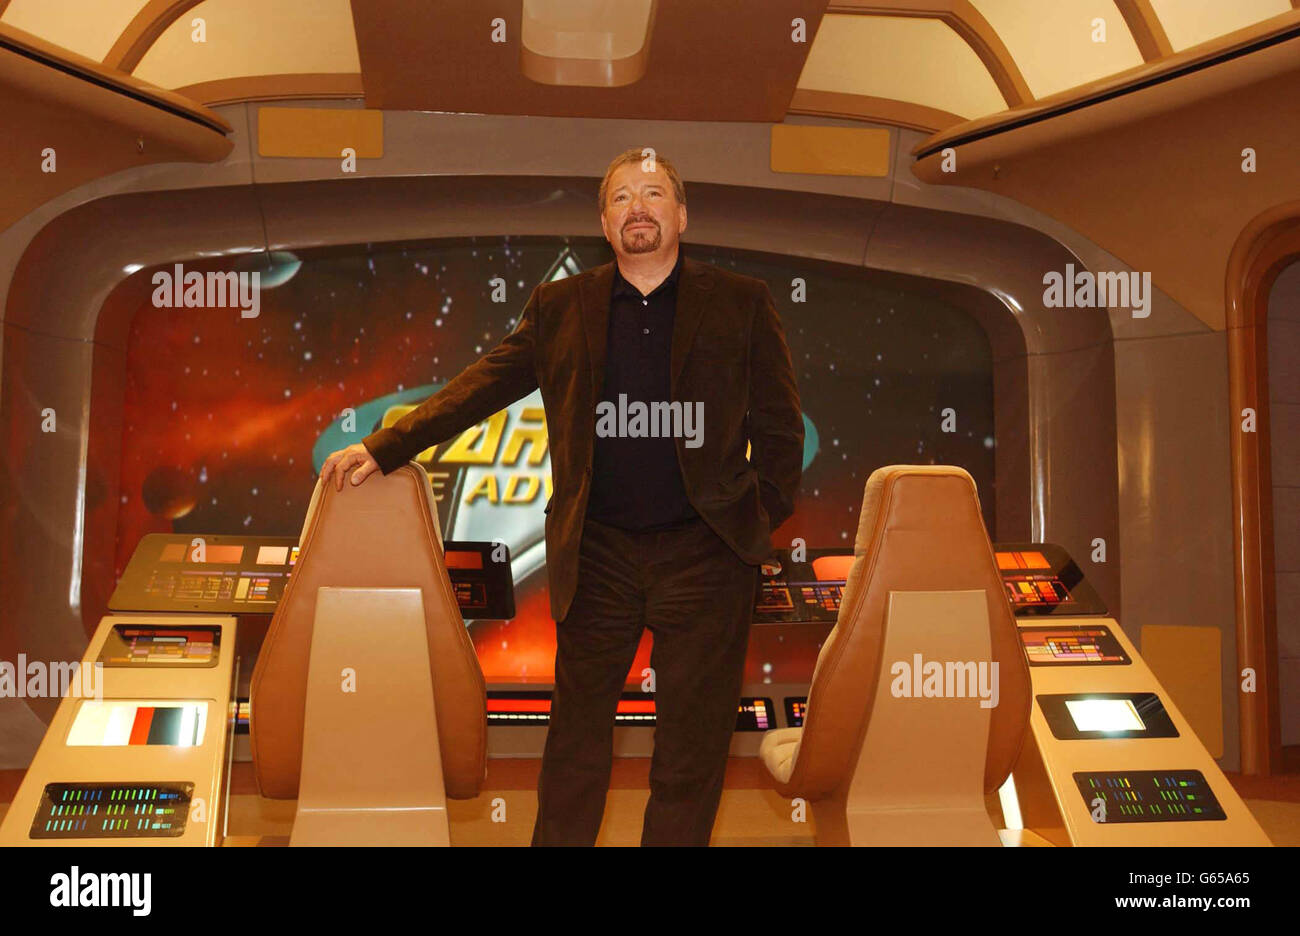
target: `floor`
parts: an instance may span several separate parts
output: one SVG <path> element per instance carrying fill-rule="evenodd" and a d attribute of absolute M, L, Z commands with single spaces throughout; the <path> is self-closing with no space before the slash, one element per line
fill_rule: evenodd
<path fill-rule="evenodd" d="M 540 759 L 490 759 L 484 792 L 472 800 L 450 800 L 448 805 L 453 845 L 528 846 L 536 813 L 536 786 Z M 774 791 L 755 758 L 734 758 L 729 762 L 725 788 L 711 843 L 716 846 L 813 845 L 812 824 L 791 821 L 789 802 Z M 232 780 L 227 845 L 286 844 L 293 818 L 295 802 L 268 800 L 258 795 L 250 764 L 237 764 Z M 643 811 L 648 795 L 649 758 L 618 758 L 615 763 L 598 845 L 638 845 Z"/>
<path fill-rule="evenodd" d="M 540 761 L 536 759 L 490 759 L 485 791 L 473 800 L 449 801 L 452 840 L 455 845 L 528 845 L 536 812 L 536 782 Z M 812 846 L 814 829 L 811 821 L 795 822 L 788 799 L 778 796 L 756 758 L 734 758 L 729 762 L 726 785 L 713 836 L 714 846 Z M 295 802 L 261 798 L 249 763 L 234 764 L 226 840 L 228 845 L 286 845 L 292 824 Z M 1270 838 L 1278 845 L 1300 846 L 1300 775 L 1300 771 L 1265 779 L 1227 775 Z M 649 759 L 623 758 L 616 760 L 599 845 L 636 845 L 639 840 L 641 817 L 647 797 Z M 0 769 L 0 819 L 6 810 L 25 771 Z M 1290 759 L 1289 767 L 1300 767 L 1300 757 Z"/>

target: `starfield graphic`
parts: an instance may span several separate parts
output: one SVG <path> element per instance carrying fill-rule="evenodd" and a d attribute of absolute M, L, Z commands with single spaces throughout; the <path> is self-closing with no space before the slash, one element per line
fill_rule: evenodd
<path fill-rule="evenodd" d="M 128 355 L 116 564 L 119 573 L 146 532 L 297 536 L 316 474 L 327 454 L 395 421 L 502 339 L 537 282 L 571 276 L 608 260 L 608 246 L 588 239 L 477 239 L 469 241 L 283 255 L 263 274 L 260 316 L 242 320 L 237 308 L 157 308 L 139 293 Z M 928 461 L 963 464 L 991 493 L 995 489 L 988 345 L 963 314 L 928 298 L 827 276 L 810 281 L 817 303 L 791 302 L 789 289 L 774 289 L 798 371 L 805 429 L 804 478 L 797 513 L 772 540 L 788 548 L 795 529 L 812 545 L 851 544 L 867 464 L 856 453 L 870 450 L 876 463 Z M 518 612 L 513 622 L 473 622 L 471 634 L 489 682 L 526 683 L 551 679 L 555 628 L 549 616 L 542 531 L 552 477 L 540 395 L 534 392 L 460 435 L 415 457 L 430 475 L 446 539 L 504 541 L 510 546 Z M 761 680 L 812 670 L 817 642 L 807 637 L 757 637 L 752 640 L 748 670 Z M 778 283 L 790 281 L 786 269 L 762 257 L 687 246 L 690 255 Z M 961 409 L 961 432 L 940 432 L 938 414 L 947 405 Z M 492 303 L 494 276 L 504 277 L 510 302 Z M 650 639 L 647 634 L 632 671 L 648 666 Z M 864 358 L 850 353 L 848 336 L 874 350 Z M 986 523 L 993 529 L 993 496 L 985 500 Z"/>

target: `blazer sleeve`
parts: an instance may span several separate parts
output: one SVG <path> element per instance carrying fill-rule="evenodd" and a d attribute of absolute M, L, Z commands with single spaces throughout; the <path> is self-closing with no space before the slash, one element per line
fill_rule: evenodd
<path fill-rule="evenodd" d="M 391 473 L 428 447 L 444 442 L 485 419 L 537 388 L 535 352 L 540 287 L 535 287 L 515 329 L 492 350 L 464 370 L 439 391 L 387 428 L 382 428 L 363 439 L 362 443 L 375 459 L 384 475 Z"/>
<path fill-rule="evenodd" d="M 792 515 L 802 472 L 804 433 L 802 414 L 789 348 L 768 286 L 764 282 L 752 331 L 749 395 L 749 432 L 752 464 L 758 473 L 761 500 L 774 530 Z"/>

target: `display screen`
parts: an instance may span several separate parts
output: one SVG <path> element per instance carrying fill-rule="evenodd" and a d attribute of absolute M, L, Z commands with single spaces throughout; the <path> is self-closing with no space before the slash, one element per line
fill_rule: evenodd
<path fill-rule="evenodd" d="M 1030 666 L 1110 665 L 1129 665 L 1131 661 L 1114 635 L 1106 625 L 1067 627 L 1022 626 L 1018 629 Z"/>
<path fill-rule="evenodd" d="M 239 565 L 245 553 L 245 546 L 239 543 L 220 545 L 214 540 L 210 544 L 195 544 L 191 542 L 168 542 L 159 550 L 158 561 L 169 563 L 182 563 L 187 562 L 205 565 Z"/>
<path fill-rule="evenodd" d="M 183 747 L 202 745 L 206 727 L 208 703 L 199 701 L 191 702 L 153 700 L 141 701 L 107 700 L 87 700 L 80 703 L 67 739 L 67 745 L 102 747 L 159 745 Z"/>
<path fill-rule="evenodd" d="M 460 549 L 447 549 L 444 556 L 447 569 L 462 569 L 479 570 L 484 567 L 483 558 L 480 552 Z"/>
<path fill-rule="evenodd" d="M 1047 543 L 995 544 L 994 555 L 1009 601 L 1016 616 L 1053 616 L 1106 614 L 1105 605 L 1084 578 L 1083 573 L 1062 547 Z"/>
<path fill-rule="evenodd" d="M 737 731 L 764 732 L 778 727 L 775 718 L 776 713 L 772 700 L 764 697 L 755 697 L 751 698 L 743 698 L 740 703 Z"/>
<path fill-rule="evenodd" d="M 1072 775 L 1094 822 L 1099 824 L 1223 820 L 1227 817 L 1202 774 L 1194 770 L 1159 771 L 1076 772 Z"/>
<path fill-rule="evenodd" d="M 1019 571 L 1023 570 L 1038 571 L 1050 571 L 1050 565 L 1041 551 L 1035 550 L 1002 550 L 994 553 L 1000 571 Z"/>
<path fill-rule="evenodd" d="M 856 558 L 852 551 L 817 550 L 818 556 L 812 560 L 812 566 L 815 577 L 820 582 L 832 582 L 842 584 L 846 582 Z"/>
<path fill-rule="evenodd" d="M 117 624 L 111 629 L 99 654 L 98 661 L 107 667 L 212 667 L 218 664 L 221 628 L 217 626 L 194 626 L 180 627 L 137 624 Z"/>
<path fill-rule="evenodd" d="M 512 620 L 516 614 L 511 556 L 507 545 L 503 543 L 458 541 L 447 541 L 444 545 L 444 559 L 462 617 L 468 620 Z"/>
<path fill-rule="evenodd" d="M 235 535 L 246 547 L 238 562 L 172 567 L 211 575 L 180 594 L 238 598 L 222 575 L 281 571 L 270 559 L 259 566 L 255 538 L 299 534 L 319 471 L 329 454 L 399 420 L 512 333 L 534 287 L 580 275 L 615 259 L 593 220 L 592 236 L 493 236 L 409 243 L 389 242 L 187 261 L 187 272 L 222 272 L 241 262 L 260 274 L 260 315 L 244 320 L 229 308 L 158 308 L 151 277 L 174 266 L 146 267 L 125 278 L 105 301 L 101 317 L 130 322 L 119 419 L 92 420 L 87 485 L 87 542 L 114 545 L 86 557 L 88 592 L 107 596 L 146 534 Z M 683 246 L 685 257 L 770 282 L 796 372 L 805 432 L 795 512 L 772 537 L 787 547 L 796 534 L 813 547 L 853 546 L 866 479 L 877 466 L 904 463 L 959 465 L 976 480 L 984 523 L 994 531 L 1003 486 L 997 483 L 992 347 L 974 304 L 881 271 L 694 243 Z M 554 488 L 547 412 L 539 391 L 509 403 L 463 432 L 412 455 L 429 477 L 440 527 L 446 541 L 503 541 L 511 551 L 517 613 L 509 623 L 476 617 L 468 630 L 488 685 L 550 684 L 557 647 L 548 591 L 545 508 Z M 745 664 L 746 684 L 807 682 L 825 633 L 813 628 L 773 626 L 783 639 L 752 640 Z M 282 584 L 264 575 L 228 613 L 251 613 Z M 840 587 L 810 575 L 808 602 L 832 617 Z M 933 409 L 941 399 L 961 399 L 962 432 L 945 432 Z M 633 679 L 649 664 L 652 640 L 647 632 L 628 669 Z M 769 596 L 777 608 L 805 617 L 803 594 Z M 793 300 L 788 285 L 797 275 L 817 306 Z M 164 597 L 177 587 L 174 574 L 154 584 Z"/>
<path fill-rule="evenodd" d="M 807 710 L 807 697 L 786 697 L 784 701 L 787 727 L 799 727 L 803 725 Z"/>
<path fill-rule="evenodd" d="M 140 838 L 178 837 L 184 834 L 194 785 L 188 782 L 128 783 L 52 783 L 46 785 L 29 833 L 31 839 Z"/>
<path fill-rule="evenodd" d="M 1178 737 L 1179 733 L 1157 694 L 1147 693 L 1101 693 L 1045 694 L 1037 696 L 1039 706 L 1054 736 L 1064 740 L 1155 738 Z"/>
<path fill-rule="evenodd" d="M 1118 731 L 1145 731 L 1145 726 L 1130 699 L 1068 699 L 1065 703 L 1076 727 L 1082 732 L 1093 731 L 1111 732 Z"/>
<path fill-rule="evenodd" d="M 282 566 L 292 566 L 291 556 L 296 560 L 298 546 L 274 545 L 259 546 L 256 556 L 256 565 Z"/>

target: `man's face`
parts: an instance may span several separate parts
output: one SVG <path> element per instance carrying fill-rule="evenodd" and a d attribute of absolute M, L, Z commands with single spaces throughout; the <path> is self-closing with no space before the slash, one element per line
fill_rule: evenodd
<path fill-rule="evenodd" d="M 675 252 L 680 234 L 686 229 L 686 208 L 677 201 L 671 182 L 662 168 L 650 173 L 643 168 L 644 162 L 624 164 L 614 172 L 607 187 L 606 202 L 601 218 L 602 231 L 618 256 L 646 254 L 662 250 L 667 254 Z"/>

